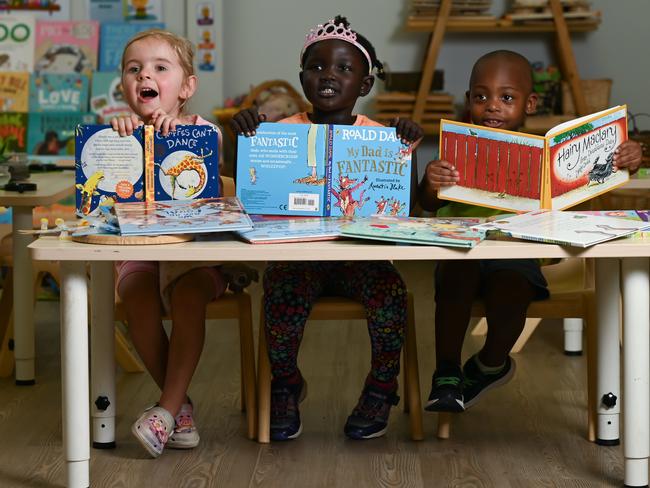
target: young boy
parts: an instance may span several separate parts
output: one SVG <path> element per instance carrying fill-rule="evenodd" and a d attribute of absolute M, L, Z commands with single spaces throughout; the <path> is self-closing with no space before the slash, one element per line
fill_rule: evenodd
<path fill-rule="evenodd" d="M 527 308 L 531 301 L 548 298 L 547 285 L 537 260 L 531 259 L 512 260 L 483 260 L 443 261 L 438 264 L 435 277 L 436 291 L 436 370 L 432 379 L 432 390 L 425 408 L 430 411 L 461 412 L 475 404 L 483 393 L 494 387 L 507 383 L 514 376 L 515 364 L 508 354 L 524 327 Z M 538 97 L 533 91 L 532 73 L 528 59 L 512 51 L 495 51 L 482 56 L 474 65 L 471 73 L 469 90 L 466 94 L 472 123 L 479 125 L 513 131 L 520 130 L 527 115 L 535 112 Z M 419 202 L 424 209 L 437 212 L 437 216 L 486 216 L 502 213 L 497 210 L 437 199 L 436 192 L 440 187 L 453 185 L 460 179 L 457 170 L 447 161 L 435 160 L 428 164 L 419 189 Z M 470 358 L 461 369 L 461 351 L 471 312 L 471 305 L 479 295 L 484 300 L 488 325 L 488 334 L 482 350 Z M 617 149 L 614 158 L 616 167 L 636 171 L 641 163 L 641 149 L 638 143 L 628 140 Z"/>

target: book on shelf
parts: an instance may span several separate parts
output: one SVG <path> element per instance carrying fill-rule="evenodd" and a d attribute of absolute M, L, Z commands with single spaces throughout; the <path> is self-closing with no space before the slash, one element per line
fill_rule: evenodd
<path fill-rule="evenodd" d="M 29 94 L 30 76 L 28 72 L 16 72 L 2 71 L 0 74 L 0 112 L 28 112 L 29 108 L 29 102 L 28 104 Z"/>
<path fill-rule="evenodd" d="M 5 154 L 14 152 L 23 153 L 27 153 L 27 142 L 28 114 L 16 112 L 0 112 L 0 154 Z"/>
<path fill-rule="evenodd" d="M 88 112 L 89 90 L 89 83 L 88 76 L 80 73 L 68 73 L 62 74 L 54 73 L 32 74 L 29 84 L 29 112 L 63 112 L 67 111 Z"/>
<path fill-rule="evenodd" d="M 251 214 L 293 215 L 298 216 L 351 216 L 381 214 L 408 215 L 410 202 L 411 172 L 411 147 L 404 144 L 397 138 L 395 128 L 315 124 L 295 124 L 261 123 L 253 137 L 239 136 L 237 150 L 237 195 Z"/>
<path fill-rule="evenodd" d="M 341 235 L 348 237 L 404 243 L 469 248 L 473 247 L 485 238 L 485 231 L 473 230 L 472 226 L 486 221 L 482 218 L 428 218 L 377 216 L 354 219 L 348 223 L 344 223 L 341 227 Z"/>
<path fill-rule="evenodd" d="M 110 72 L 119 73 L 120 67 L 121 59 L 125 45 L 132 37 L 142 31 L 150 29 L 164 29 L 165 25 L 159 22 L 145 23 L 117 22 L 102 22 L 100 29 L 99 52 L 99 71 L 104 72 Z"/>
<path fill-rule="evenodd" d="M 239 236 L 246 241 L 253 244 L 261 244 L 331 240 L 341 238 L 340 228 L 344 220 L 337 217 L 300 217 L 296 218 L 286 217 L 276 218 L 264 216 L 252 215 L 254 228 L 250 230 L 237 232 Z"/>
<path fill-rule="evenodd" d="M 75 152 L 75 127 L 79 124 L 93 124 L 97 121 L 95 114 L 79 111 L 68 111 L 66 112 L 33 112 L 29 114 L 27 136 L 27 153 L 38 155 L 67 155 L 72 156 Z"/>
<path fill-rule="evenodd" d="M 22 14 L 0 15 L 0 32 L 5 32 L 1 43 L 0 41 L 0 67 L 3 71 L 20 72 L 31 72 L 34 70 L 35 28 L 36 22 L 32 15 L 21 13 Z"/>
<path fill-rule="evenodd" d="M 511 237 L 521 239 L 583 248 L 614 239 L 630 235 L 650 228 L 650 222 L 625 218 L 589 214 L 588 212 L 574 212 L 543 209 L 522 214 L 500 218 L 487 223 L 474 226 L 475 230 L 490 231 L 497 231 Z"/>
<path fill-rule="evenodd" d="M 252 228 L 252 222 L 237 197 L 222 197 L 220 198 L 204 198 L 192 200 L 179 200 L 136 202 L 119 202 L 115 204 L 115 208 L 121 235 L 154 235 L 240 231 Z"/>
<path fill-rule="evenodd" d="M 630 178 L 627 170 L 616 170 L 613 161 L 615 149 L 628 138 L 626 106 L 617 106 L 600 112 L 559 124 L 548 131 L 545 137 L 444 120 L 440 127 L 440 159 L 453 163 L 460 175 L 459 183 L 438 191 L 439 198 L 510 211 L 523 212 L 541 209 L 563 210 L 624 184 Z"/>
<path fill-rule="evenodd" d="M 218 133 L 213 125 L 179 125 L 165 137 L 151 125 L 137 127 L 131 136 L 122 137 L 108 125 L 79 125 L 76 129 L 75 164 L 76 168 L 77 211 L 85 215 L 91 213 L 103 199 L 111 198 L 117 202 L 140 201 L 160 201 L 174 199 L 183 200 L 219 197 L 219 178 Z"/>
<path fill-rule="evenodd" d="M 71 21 L 49 21 L 41 20 L 36 23 L 36 44 L 34 71 L 41 73 L 67 73 L 72 72 L 85 74 L 89 76 L 97 69 L 97 57 L 99 33 L 99 22 L 87 20 Z"/>
<path fill-rule="evenodd" d="M 90 111 L 98 115 L 98 123 L 109 123 L 112 117 L 122 117 L 131 115 L 131 110 L 125 99 L 121 81 L 121 75 L 116 72 L 95 72 L 92 77 L 90 104 Z"/>

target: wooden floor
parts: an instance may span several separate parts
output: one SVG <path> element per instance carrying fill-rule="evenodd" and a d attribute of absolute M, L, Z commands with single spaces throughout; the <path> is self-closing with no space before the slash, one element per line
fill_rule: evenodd
<path fill-rule="evenodd" d="M 302 348 L 301 367 L 309 383 L 309 396 L 302 405 L 304 431 L 299 440 L 262 446 L 245 438 L 244 416 L 239 412 L 239 358 L 234 322 L 215 322 L 208 325 L 207 344 L 190 391 L 195 403 L 201 438 L 201 446 L 191 451 L 167 450 L 159 460 L 149 459 L 130 434 L 130 426 L 142 408 L 157 399 L 156 387 L 146 374 L 118 374 L 117 449 L 105 451 L 91 450 L 91 487 L 229 487 L 559 487 L 587 487 L 620 486 L 623 474 L 621 447 L 599 447 L 586 441 L 585 359 L 563 356 L 561 323 L 544 324 L 517 358 L 518 372 L 513 382 L 491 393 L 475 408 L 455 418 L 450 441 L 435 439 L 436 414 L 425 414 L 426 441 L 415 443 L 409 439 L 408 420 L 399 407 L 393 410 L 389 432 L 384 438 L 362 442 L 346 441 L 341 428 L 357 398 L 370 361 L 367 334 L 363 322 L 309 324 Z M 58 302 L 39 302 L 37 308 L 37 385 L 17 388 L 11 379 L 0 379 L 0 487 L 50 488 L 64 485 L 61 436 Z M 417 262 L 400 267 L 415 296 L 423 401 L 428 394 L 434 358 L 432 350 L 432 267 Z M 471 339 L 464 355 L 477 351 L 480 342 Z"/>

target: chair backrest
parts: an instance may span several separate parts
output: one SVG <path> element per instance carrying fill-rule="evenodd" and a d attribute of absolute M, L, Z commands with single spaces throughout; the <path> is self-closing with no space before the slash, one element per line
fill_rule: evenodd
<path fill-rule="evenodd" d="M 222 184 L 222 196 L 227 197 L 236 196 L 236 189 L 234 179 L 231 177 L 225 176 L 221 176 Z"/>

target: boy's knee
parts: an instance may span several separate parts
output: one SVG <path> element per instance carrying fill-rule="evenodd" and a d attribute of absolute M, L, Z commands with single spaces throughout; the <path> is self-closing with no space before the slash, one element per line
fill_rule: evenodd
<path fill-rule="evenodd" d="M 179 278 L 173 286 L 171 293 L 171 304 L 174 309 L 184 308 L 192 310 L 198 307 L 204 307 L 214 298 L 216 293 L 214 279 L 206 272 L 202 270 L 193 270 Z"/>

